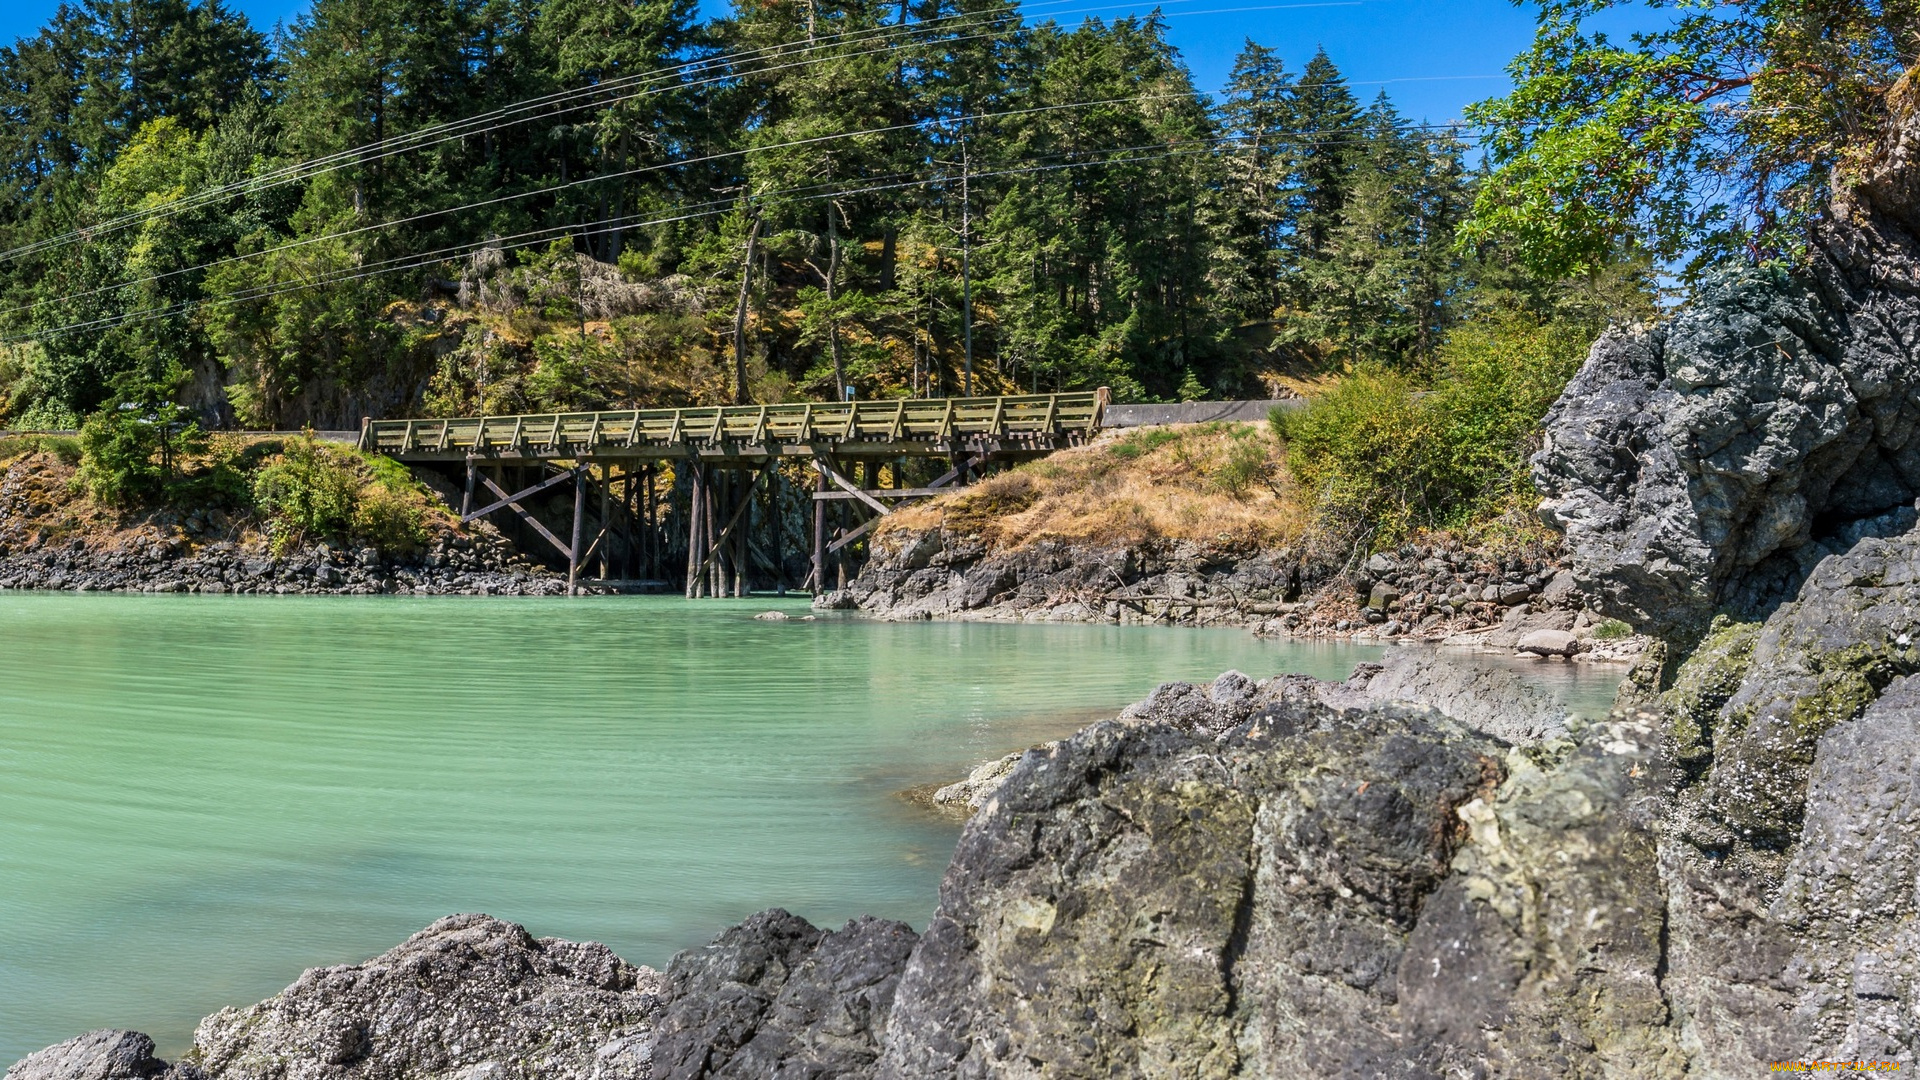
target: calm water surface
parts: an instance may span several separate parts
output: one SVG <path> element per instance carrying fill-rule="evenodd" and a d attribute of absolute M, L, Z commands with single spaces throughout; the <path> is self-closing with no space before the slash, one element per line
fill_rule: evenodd
<path fill-rule="evenodd" d="M 361 961 L 450 911 L 482 911 L 527 924 L 536 934 L 603 940 L 632 961 L 656 965 L 749 913 L 777 903 L 824 925 L 867 911 L 924 924 L 958 829 L 899 801 L 900 788 L 958 776 L 978 761 L 1061 733 L 1170 679 L 1207 679 L 1225 669 L 1340 676 L 1378 649 L 1265 643 L 1241 632 L 1092 627 L 753 621 L 770 601 L 686 603 L 677 599 L 243 598 L 0 593 L 0 1064 L 95 1026 L 136 1027 L 179 1053 L 200 1015 L 273 994 L 309 965 Z"/>

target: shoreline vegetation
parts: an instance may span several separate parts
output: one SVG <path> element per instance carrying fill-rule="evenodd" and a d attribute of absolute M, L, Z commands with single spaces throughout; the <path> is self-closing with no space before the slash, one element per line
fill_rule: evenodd
<path fill-rule="evenodd" d="M 437 495 L 395 463 L 305 437 L 270 438 L 218 435 L 175 448 L 166 457 L 140 449 L 99 454 L 85 434 L 79 440 L 29 435 L 0 441 L 0 588 L 213 593 L 450 593 L 550 595 L 565 589 L 563 580 L 524 559 L 489 525 L 461 528 Z"/>

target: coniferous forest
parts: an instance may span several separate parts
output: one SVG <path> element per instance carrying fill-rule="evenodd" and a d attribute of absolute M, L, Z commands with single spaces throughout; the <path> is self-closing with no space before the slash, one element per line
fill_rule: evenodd
<path fill-rule="evenodd" d="M 178 400 L 207 427 L 353 427 L 362 415 L 459 414 L 812 398 L 988 393 L 1111 386 L 1120 401 L 1269 396 L 1356 367 L 1430 379 L 1451 337 L 1598 326 L 1649 311 L 1647 262 L 1627 256 L 1564 281 L 1533 278 L 1494 241 L 1458 239 L 1480 180 L 1477 149 L 1462 129 L 1403 118 L 1386 95 L 1359 94 L 1327 54 L 1287 58 L 1249 40 L 1224 87 L 1197 87 L 1157 17 L 1102 22 L 1050 4 L 1028 14 L 1002 0 L 767 0 L 702 23 L 689 0 L 318 0 L 294 23 L 269 33 L 214 0 L 82 0 L 0 54 L 0 427 L 67 428 L 115 402 Z"/>

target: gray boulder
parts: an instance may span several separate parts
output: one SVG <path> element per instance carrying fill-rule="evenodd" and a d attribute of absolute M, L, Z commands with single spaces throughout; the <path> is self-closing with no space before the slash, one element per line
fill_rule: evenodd
<path fill-rule="evenodd" d="M 862 918 L 828 933 L 783 910 L 771 908 L 722 933 L 709 946 L 681 953 L 670 963 L 662 996 L 665 1006 L 655 1034 L 652 1075 L 660 1080 L 692 1080 L 703 1077 L 774 1078 L 781 1080 L 871 1076 L 900 975 L 916 937 L 910 927 L 896 921 Z"/>
<path fill-rule="evenodd" d="M 363 964 L 311 969 L 278 996 L 244 1009 L 225 1009 L 202 1021 L 184 1061 L 214 1080 L 319 1080 L 347 1075 L 368 1080 L 419 1080 L 423 1078 L 514 1080 L 561 1076 L 591 1080 L 646 1080 L 650 1073 L 648 1054 L 660 980 L 656 972 L 627 964 L 603 945 L 534 938 L 522 927 L 482 915 L 455 915 L 438 921 L 390 951 Z"/>
<path fill-rule="evenodd" d="M 1592 725 L 1573 738 L 1521 753 L 1427 710 L 1339 709 L 1303 694 L 1271 694 L 1249 720 L 1222 734 L 1150 719 L 1098 724 L 1044 752 L 1030 752 L 964 831 L 929 928 L 916 945 L 895 999 L 880 1075 L 902 1077 L 1441 1075 L 1679 1075 L 1684 1065 L 1660 995 L 1662 886 L 1655 868 L 1655 810 L 1663 782 L 1656 729 L 1641 721 Z"/>
<path fill-rule="evenodd" d="M 1571 657 L 1579 651 L 1579 641 L 1571 631 L 1555 629 L 1538 629 L 1523 635 L 1515 646 L 1521 651 L 1545 657 Z"/>
<path fill-rule="evenodd" d="M 118 1030 L 98 1030 L 37 1052 L 18 1062 L 6 1071 L 4 1080 L 152 1080 L 176 1077 L 185 1080 L 188 1074 L 172 1072 L 166 1062 L 154 1058 L 155 1043 L 143 1033 Z"/>
<path fill-rule="evenodd" d="M 1706 774 L 1697 809 L 1688 826 L 1697 843 L 1717 851 L 1735 843 L 1782 844 L 1799 835 L 1810 772 L 1821 737 L 1837 725 L 1858 716 L 1896 679 L 1920 668 L 1920 532 L 1891 540 L 1865 539 L 1845 555 L 1830 557 L 1818 566 L 1795 597 L 1758 626 L 1719 622 L 1668 693 L 1676 754 Z"/>

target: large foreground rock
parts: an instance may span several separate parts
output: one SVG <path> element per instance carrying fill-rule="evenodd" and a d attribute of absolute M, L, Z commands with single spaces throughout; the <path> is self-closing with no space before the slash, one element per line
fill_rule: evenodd
<path fill-rule="evenodd" d="M 168 1064 L 154 1057 L 155 1043 L 143 1033 L 117 1030 L 101 1030 L 88 1033 L 31 1055 L 12 1066 L 5 1075 L 6 1080 L 153 1080 L 180 1074 L 170 1073 Z"/>

